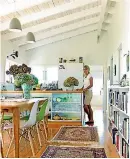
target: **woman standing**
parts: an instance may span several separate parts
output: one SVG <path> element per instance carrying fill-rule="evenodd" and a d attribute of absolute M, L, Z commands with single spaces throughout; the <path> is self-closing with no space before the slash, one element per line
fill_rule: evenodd
<path fill-rule="evenodd" d="M 87 122 L 86 123 L 86 124 L 93 123 L 94 123 L 93 116 L 93 111 L 91 107 L 91 102 L 93 94 L 92 92 L 93 82 L 93 78 L 90 73 L 90 67 L 86 65 L 85 64 L 83 71 L 84 69 L 84 76 L 85 74 L 84 81 L 83 91 L 84 93 L 84 109 L 85 113 L 87 113 L 89 121 Z"/>

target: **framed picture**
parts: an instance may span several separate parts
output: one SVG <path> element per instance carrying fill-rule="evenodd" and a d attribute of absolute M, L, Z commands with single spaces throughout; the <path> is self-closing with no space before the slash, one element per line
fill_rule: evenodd
<path fill-rule="evenodd" d="M 116 76 L 116 65 L 114 65 L 114 76 Z"/>
<path fill-rule="evenodd" d="M 129 51 L 126 57 L 126 69 L 128 73 L 129 71 L 129 67 L 130 63 L 129 58 Z"/>
<path fill-rule="evenodd" d="M 83 63 L 83 57 L 79 57 L 79 63 Z"/>

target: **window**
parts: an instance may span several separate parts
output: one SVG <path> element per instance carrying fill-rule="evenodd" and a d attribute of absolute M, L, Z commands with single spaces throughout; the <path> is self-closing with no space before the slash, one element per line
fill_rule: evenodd
<path fill-rule="evenodd" d="M 10 66 L 15 64 L 18 65 L 19 65 L 19 64 L 15 62 L 8 59 L 6 59 L 5 73 L 5 82 L 9 82 L 14 83 L 14 79 L 12 75 L 8 75 L 7 76 L 6 71 L 9 70 Z"/>
<path fill-rule="evenodd" d="M 50 83 L 54 81 L 58 81 L 58 67 L 50 67 L 46 68 L 46 80 L 49 84 Z"/>
<path fill-rule="evenodd" d="M 38 79 L 40 84 L 41 83 L 51 83 L 53 81 L 58 81 L 58 66 L 33 66 L 31 67 L 32 69 L 31 73 L 34 74 Z"/>

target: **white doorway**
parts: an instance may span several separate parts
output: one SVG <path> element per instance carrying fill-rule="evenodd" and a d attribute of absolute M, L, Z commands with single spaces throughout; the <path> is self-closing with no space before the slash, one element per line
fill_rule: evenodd
<path fill-rule="evenodd" d="M 92 66 L 91 73 L 93 77 L 93 97 L 91 103 L 92 107 L 100 107 L 101 109 L 103 102 L 103 67 L 101 66 Z"/>

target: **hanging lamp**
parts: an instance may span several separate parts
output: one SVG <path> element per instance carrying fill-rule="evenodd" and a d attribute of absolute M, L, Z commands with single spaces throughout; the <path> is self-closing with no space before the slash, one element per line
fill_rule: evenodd
<path fill-rule="evenodd" d="M 35 42 L 35 37 L 33 33 L 32 32 L 28 32 L 26 36 L 26 39 L 27 43 L 35 43 L 36 41 Z"/>
<path fill-rule="evenodd" d="M 15 17 L 15 13 L 14 16 L 14 17 L 11 21 L 9 26 L 9 30 L 13 32 L 21 32 L 22 31 L 22 27 L 20 22 L 18 18 Z M 16 13 L 16 11 L 15 0 L 14 1 L 14 5 L 15 9 L 14 9 Z"/>
<path fill-rule="evenodd" d="M 10 31 L 17 32 L 21 32 L 22 30 L 21 24 L 19 20 L 17 18 L 13 18 L 10 23 L 9 28 Z"/>

